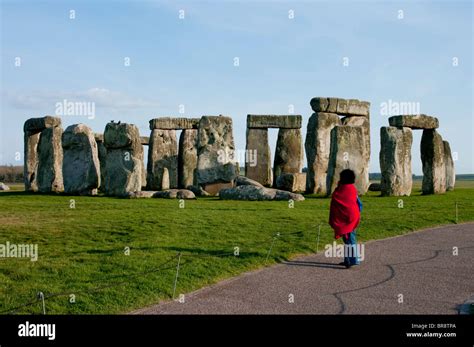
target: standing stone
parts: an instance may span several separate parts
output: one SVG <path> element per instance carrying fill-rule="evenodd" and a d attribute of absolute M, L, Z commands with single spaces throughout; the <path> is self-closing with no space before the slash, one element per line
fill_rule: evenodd
<path fill-rule="evenodd" d="M 381 191 L 383 196 L 408 196 L 411 194 L 412 186 L 411 152 L 411 148 L 413 140 L 412 129 L 404 127 L 400 128 L 394 127 L 381 127 L 380 134 L 381 147 L 380 152 L 380 165 L 382 177 L 381 182 Z"/>
<path fill-rule="evenodd" d="M 104 144 L 107 150 L 106 161 L 106 176 L 104 188 L 106 194 L 114 196 L 124 196 L 130 192 L 141 191 L 142 183 L 143 155 L 143 148 L 141 144 L 139 132 L 138 128 L 134 124 L 120 123 L 107 123 L 104 134 Z"/>
<path fill-rule="evenodd" d="M 450 145 L 448 141 L 443 141 L 444 149 L 444 161 L 446 169 L 446 191 L 450 191 L 454 190 L 455 182 L 455 175 L 454 162 L 451 151 Z"/>
<path fill-rule="evenodd" d="M 306 188 L 306 179 L 307 173 L 285 173 L 281 175 L 276 179 L 276 185 L 277 189 L 280 189 L 285 191 L 294 192 L 304 193 Z"/>
<path fill-rule="evenodd" d="M 200 119 L 198 134 L 198 169 L 197 174 L 198 184 L 203 185 L 207 185 L 215 183 L 232 182 L 237 175 L 234 157 L 234 143 L 232 125 L 232 120 L 230 117 L 218 116 L 204 116 Z"/>
<path fill-rule="evenodd" d="M 300 173 L 302 169 L 303 159 L 303 153 L 301 129 L 280 129 L 278 133 L 274 162 L 274 175 L 275 180 L 274 184 L 276 187 L 276 178 L 285 173 Z"/>
<path fill-rule="evenodd" d="M 43 193 L 58 192 L 64 191 L 62 169 L 63 154 L 61 140 L 63 131 L 61 127 L 57 126 L 58 127 L 47 128 L 42 131 L 38 145 L 38 165 L 37 176 L 38 191 Z"/>
<path fill-rule="evenodd" d="M 368 151 L 363 127 L 357 126 L 335 126 L 331 132 L 331 146 L 328 169 L 327 186 L 327 194 L 331 194 L 336 187 L 340 178 L 340 172 L 345 169 L 350 169 L 354 171 L 356 178 L 355 185 L 359 194 L 366 194 L 369 184 L 369 175 L 368 170 L 370 155 Z"/>
<path fill-rule="evenodd" d="M 368 113 L 367 112 L 367 116 L 347 116 L 341 119 L 342 125 L 355 126 L 362 126 L 364 130 L 365 140 L 367 144 L 367 148 L 370 154 L 371 149 L 370 144 L 370 118 Z"/>
<path fill-rule="evenodd" d="M 314 113 L 310 118 L 308 122 L 305 145 L 308 167 L 306 187 L 306 192 L 311 193 L 326 194 L 327 182 L 327 176 L 331 139 L 331 131 L 336 125 L 341 125 L 341 121 L 338 115 L 333 113 Z"/>
<path fill-rule="evenodd" d="M 272 186 L 272 179 L 271 154 L 268 138 L 268 129 L 264 128 L 262 129 L 252 128 L 248 128 L 246 136 L 246 151 L 245 176 L 260 183 L 265 186 Z"/>
<path fill-rule="evenodd" d="M 99 187 L 101 191 L 104 191 L 106 174 L 106 158 L 107 150 L 104 144 L 103 134 L 95 134 L 95 138 L 98 150 L 98 157 L 100 165 L 100 185 Z"/>
<path fill-rule="evenodd" d="M 26 132 L 24 135 L 24 175 L 25 191 L 32 191 L 36 192 L 38 189 L 37 178 L 38 160 L 37 149 L 40 137 L 40 132 L 29 136 Z"/>
<path fill-rule="evenodd" d="M 170 130 L 154 129 L 151 133 L 149 145 L 147 176 L 147 186 L 149 190 L 160 190 L 164 189 L 162 186 L 164 167 L 168 170 L 169 178 L 169 188 L 178 188 L 178 174 L 177 170 L 178 166 L 178 148 L 175 130 Z"/>
<path fill-rule="evenodd" d="M 445 193 L 446 189 L 446 170 L 444 162 L 445 155 L 444 152 L 444 146 L 442 138 L 436 130 L 425 129 L 423 132 L 421 142 L 421 156 L 423 169 L 422 194 L 438 194 Z"/>
<path fill-rule="evenodd" d="M 89 195 L 93 195 L 97 194 L 97 189 L 100 185 L 100 164 L 98 156 L 98 150 L 96 141 L 92 130 L 84 124 L 76 124 L 68 127 L 62 135 L 63 159 L 63 165 L 64 191 L 69 194 Z"/>
<path fill-rule="evenodd" d="M 181 132 L 179 141 L 178 160 L 178 184 L 180 188 L 187 188 L 188 186 L 192 186 L 197 185 L 197 163 L 198 159 L 197 152 L 197 145 L 198 129 L 186 129 Z"/>

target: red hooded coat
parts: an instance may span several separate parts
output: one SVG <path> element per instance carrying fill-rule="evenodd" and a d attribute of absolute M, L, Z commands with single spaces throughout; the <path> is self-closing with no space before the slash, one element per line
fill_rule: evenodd
<path fill-rule="evenodd" d="M 337 239 L 343 235 L 354 231 L 358 225 L 360 220 L 360 213 L 359 206 L 357 202 L 358 197 L 357 190 L 353 184 L 339 184 L 333 193 L 330 208 L 329 223 L 335 232 L 335 238 Z"/>

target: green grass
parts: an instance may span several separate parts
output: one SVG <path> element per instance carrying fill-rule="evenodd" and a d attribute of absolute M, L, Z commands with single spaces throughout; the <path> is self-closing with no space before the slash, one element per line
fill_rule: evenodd
<path fill-rule="evenodd" d="M 19 258 L 0 258 L 0 312 L 35 300 L 37 292 L 42 291 L 47 296 L 57 293 L 64 294 L 46 299 L 47 314 L 112 313 L 123 313 L 164 300 L 168 300 L 172 297 L 178 252 L 182 253 L 180 273 L 176 293 L 186 293 L 246 271 L 270 265 L 299 254 L 315 253 L 318 225 L 322 225 L 319 250 L 323 250 L 325 244 L 333 242 L 333 233 L 327 224 L 329 199 L 316 196 L 307 196 L 306 201 L 297 203 L 290 209 L 287 202 L 253 202 L 221 201 L 216 198 L 206 198 L 185 202 L 185 208 L 180 208 L 177 200 L 152 199 L 132 200 L 101 197 L 75 197 L 29 194 L 20 191 L 0 192 L 0 243 L 38 243 L 39 259 L 35 262 Z M 431 226 L 455 223 L 455 202 L 458 206 L 458 222 L 474 221 L 474 181 L 464 181 L 452 192 L 442 195 L 422 196 L 416 183 L 412 197 L 378 197 L 378 193 L 370 193 L 362 198 L 364 208 L 358 234 L 360 242 L 394 236 Z M 39 302 L 20 309 L 16 313 L 42 313 Z M 267 261 L 266 256 L 275 233 L 281 233 Z M 229 255 L 235 247 L 240 247 L 240 256 Z M 76 295 L 76 303 L 69 303 L 69 294 Z M 70 199 L 75 199 L 76 209 L 70 209 Z M 130 255 L 125 255 L 124 248 L 130 246 Z M 153 271 L 171 258 L 159 271 Z M 404 208 L 398 208 L 402 199 Z"/>

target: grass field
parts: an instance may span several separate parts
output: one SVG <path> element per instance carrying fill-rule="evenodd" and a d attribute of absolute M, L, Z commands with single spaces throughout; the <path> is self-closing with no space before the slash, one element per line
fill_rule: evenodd
<path fill-rule="evenodd" d="M 299 254 L 315 253 L 317 246 L 318 226 L 321 225 L 319 251 L 324 250 L 324 245 L 333 241 L 333 234 L 327 224 L 329 199 L 313 195 L 289 208 L 288 202 L 251 202 L 221 201 L 216 198 L 206 198 L 185 202 L 184 208 L 180 208 L 178 200 L 150 199 L 134 200 L 100 197 L 79 197 L 35 195 L 22 192 L 20 186 L 13 186 L 12 191 L 0 193 L 0 243 L 23 244 L 29 243 L 38 244 L 39 257 L 36 262 L 20 258 L 0 258 L 0 311 L 4 313 L 25 303 L 31 304 L 12 312 L 40 314 L 42 309 L 35 297 L 40 290 L 46 297 L 46 314 L 123 313 L 171 298 L 176 274 L 177 254 L 181 252 L 180 269 L 175 296 L 194 290 L 245 271 L 273 264 Z M 456 208 L 458 223 L 474 220 L 474 181 L 460 181 L 455 191 L 442 195 L 421 196 L 418 182 L 411 197 L 378 197 L 378 193 L 370 193 L 362 198 L 364 208 L 358 234 L 361 242 L 403 234 L 418 229 L 456 222 Z M 280 233 L 267 260 L 269 249 L 276 233 Z M 234 256 L 234 247 L 239 247 L 239 256 Z M 75 199 L 75 208 L 71 208 L 71 199 Z M 127 246 L 131 249 L 128 256 L 125 251 Z M 75 302 L 71 302 L 71 294 L 75 295 Z"/>

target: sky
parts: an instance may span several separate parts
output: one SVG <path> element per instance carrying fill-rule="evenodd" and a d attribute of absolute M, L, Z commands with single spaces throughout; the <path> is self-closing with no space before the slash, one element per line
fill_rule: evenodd
<path fill-rule="evenodd" d="M 303 139 L 312 110 L 309 103 L 312 97 L 320 96 L 362 99 L 371 102 L 371 151 L 370 172 L 379 172 L 380 128 L 389 124 L 383 105 L 410 103 L 422 113 L 438 117 L 440 124 L 439 133 L 451 144 L 457 173 L 474 173 L 473 104 L 473 5 L 471 1 L 418 1 L 396 2 L 365 1 L 76 1 L 1 1 L 1 69 L 0 164 L 23 165 L 23 122 L 29 118 L 57 114 L 57 104 L 64 101 L 94 103 L 94 116 L 82 114 L 62 115 L 63 129 L 72 124 L 85 123 L 96 132 L 103 132 L 106 123 L 112 120 L 136 124 L 142 136 L 149 136 L 148 120 L 161 116 L 194 117 L 223 114 L 233 117 L 235 145 L 239 151 L 245 150 L 246 114 L 301 114 L 303 118 Z M 422 174 L 420 154 L 421 131 L 414 131 L 412 162 L 414 174 Z M 270 143 L 273 155 L 278 131 L 270 130 Z"/>

